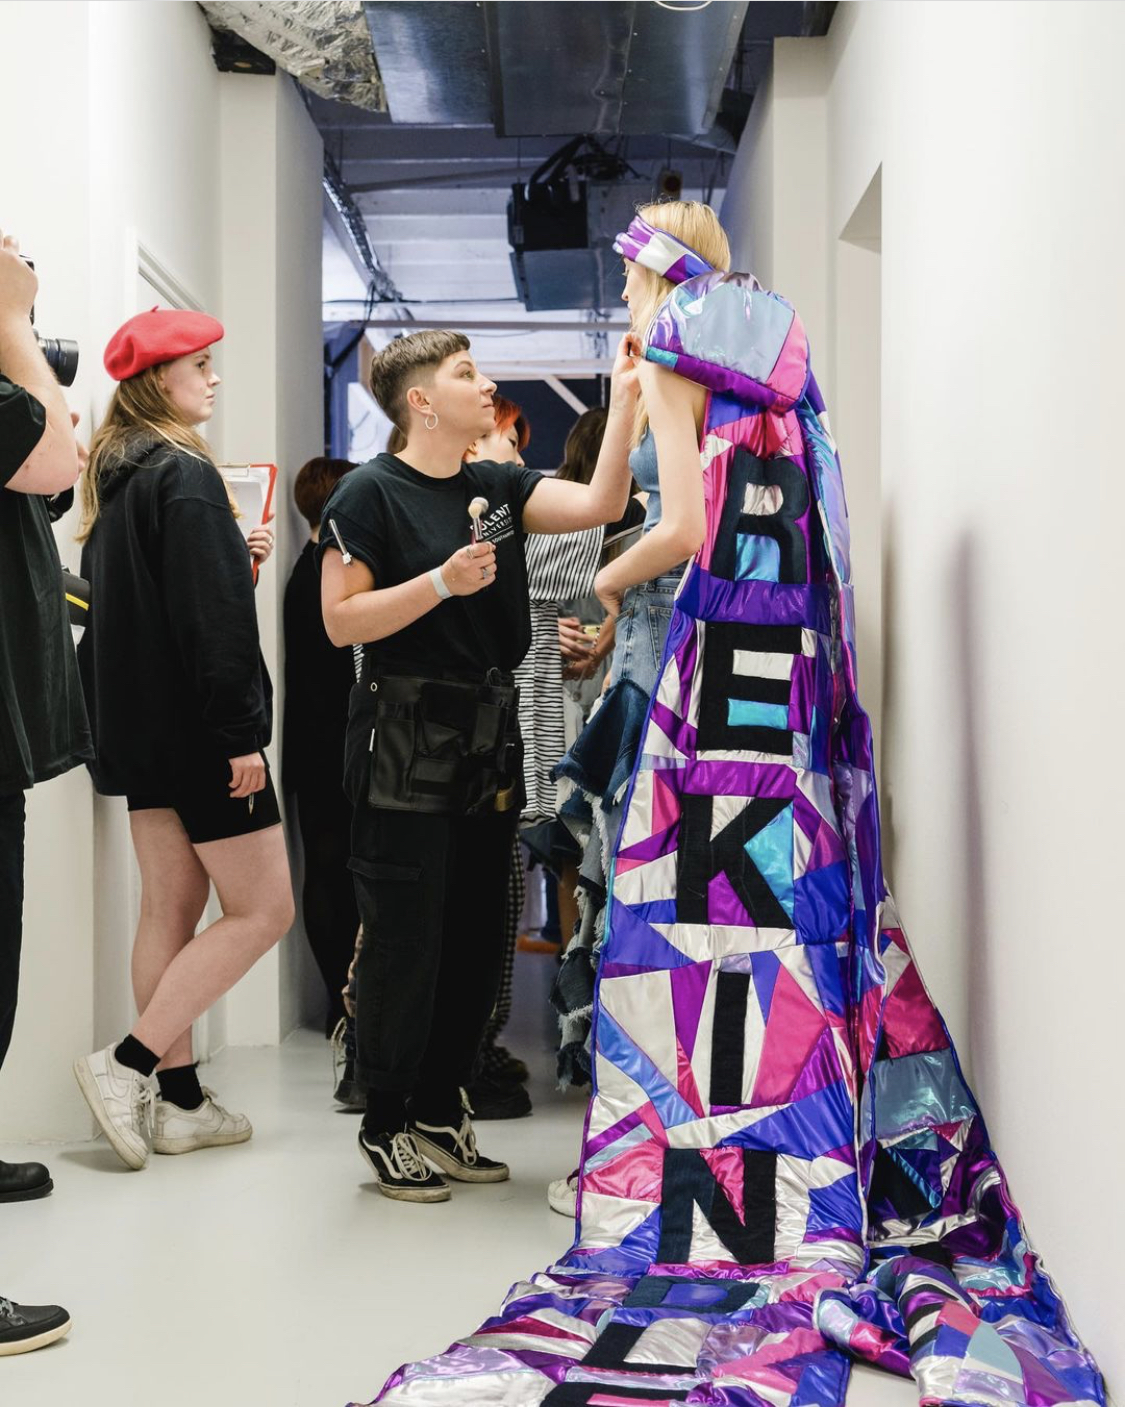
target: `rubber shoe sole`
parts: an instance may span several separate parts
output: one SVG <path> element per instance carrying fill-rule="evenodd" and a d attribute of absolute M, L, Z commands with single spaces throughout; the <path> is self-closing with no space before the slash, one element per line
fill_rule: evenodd
<path fill-rule="evenodd" d="M 253 1135 L 252 1128 L 243 1133 L 229 1134 L 212 1134 L 199 1137 L 189 1137 L 173 1139 L 161 1138 L 153 1138 L 153 1152 L 162 1155 L 180 1155 L 190 1152 L 207 1148 L 230 1146 L 247 1142 Z"/>
<path fill-rule="evenodd" d="M 505 1163 L 492 1168 L 482 1168 L 462 1163 L 439 1145 L 427 1139 L 417 1128 L 412 1128 L 412 1134 L 418 1149 L 431 1165 L 455 1180 L 470 1183 L 482 1184 L 503 1182 L 510 1179 L 510 1171 Z"/>
<path fill-rule="evenodd" d="M 81 1091 L 93 1115 L 118 1156 L 126 1166 L 133 1170 L 141 1170 L 147 1165 L 148 1157 L 147 1146 L 143 1156 L 127 1144 L 109 1118 L 103 1103 L 97 1082 L 86 1059 L 81 1057 L 73 1064 L 73 1070 Z"/>
<path fill-rule="evenodd" d="M 54 1328 L 46 1330 L 19 1340 L 0 1341 L 0 1356 L 14 1355 L 29 1352 L 49 1345 L 64 1337 L 72 1329 L 72 1320 L 68 1317 L 65 1322 Z"/>
<path fill-rule="evenodd" d="M 436 1188 L 413 1188 L 393 1186 L 386 1184 L 381 1171 L 370 1152 L 364 1144 L 361 1137 L 358 1145 L 361 1152 L 374 1174 L 377 1186 L 382 1195 L 392 1199 L 424 1204 L 430 1204 L 447 1201 L 451 1198 L 451 1189 L 447 1186 Z"/>
<path fill-rule="evenodd" d="M 39 1199 L 45 1197 L 53 1191 L 53 1179 L 49 1178 L 46 1182 L 35 1187 L 22 1189 L 12 1192 L 0 1194 L 0 1204 Z"/>

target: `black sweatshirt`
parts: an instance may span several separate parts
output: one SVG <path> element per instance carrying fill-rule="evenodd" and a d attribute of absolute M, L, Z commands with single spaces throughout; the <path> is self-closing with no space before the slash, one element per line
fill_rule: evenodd
<path fill-rule="evenodd" d="M 91 582 L 91 612 L 77 655 L 98 758 L 90 767 L 96 789 L 103 794 L 152 794 L 191 774 L 201 760 L 242 756 L 263 749 L 270 741 L 272 688 L 259 647 L 250 554 L 232 513 L 221 476 L 213 465 L 159 441 L 139 441 L 124 461 L 103 471 L 99 488 L 101 512 L 82 554 L 81 574 Z"/>

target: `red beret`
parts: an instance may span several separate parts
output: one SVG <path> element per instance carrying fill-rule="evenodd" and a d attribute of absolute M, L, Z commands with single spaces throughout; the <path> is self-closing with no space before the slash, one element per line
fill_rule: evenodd
<path fill-rule="evenodd" d="M 188 310 L 166 310 L 154 308 L 126 321 L 110 339 L 104 354 L 104 365 L 108 373 L 118 382 L 131 378 L 147 368 L 191 354 L 221 340 L 225 334 L 221 322 L 206 314 Z"/>

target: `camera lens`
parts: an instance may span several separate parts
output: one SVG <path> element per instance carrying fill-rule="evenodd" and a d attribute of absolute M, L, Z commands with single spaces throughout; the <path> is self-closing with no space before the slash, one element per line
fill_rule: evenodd
<path fill-rule="evenodd" d="M 45 338 L 37 333 L 36 338 L 40 348 L 47 362 L 61 386 L 68 387 L 72 385 L 77 374 L 79 351 L 77 343 L 73 340 Z"/>

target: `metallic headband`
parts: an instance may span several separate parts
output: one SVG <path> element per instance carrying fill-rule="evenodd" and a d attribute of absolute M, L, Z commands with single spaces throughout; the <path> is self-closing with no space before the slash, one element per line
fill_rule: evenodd
<path fill-rule="evenodd" d="M 625 258 L 647 267 L 675 284 L 679 284 L 695 276 L 713 271 L 714 266 L 690 247 L 669 233 L 654 227 L 639 216 L 635 216 L 626 231 L 615 236 L 613 249 Z"/>

